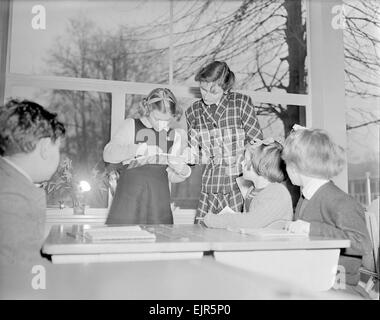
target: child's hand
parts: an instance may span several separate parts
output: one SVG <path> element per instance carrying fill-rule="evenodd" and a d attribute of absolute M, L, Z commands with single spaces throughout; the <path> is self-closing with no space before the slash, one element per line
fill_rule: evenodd
<path fill-rule="evenodd" d="M 183 128 L 181 127 L 183 127 L 180 122 L 173 118 L 171 118 L 168 123 L 168 127 L 171 129 Z"/>
<path fill-rule="evenodd" d="M 300 233 L 309 234 L 310 232 L 310 223 L 307 222 L 302 220 L 298 220 L 293 222 L 288 222 L 285 226 L 285 230 L 286 230 L 292 233 Z"/>
<path fill-rule="evenodd" d="M 195 164 L 196 162 L 195 151 L 189 147 L 185 147 L 182 153 L 182 157 L 187 160 L 185 161 L 190 164 Z"/>
<path fill-rule="evenodd" d="M 140 143 L 136 145 L 135 146 L 136 150 L 135 151 L 135 156 L 142 156 L 146 154 L 148 147 L 149 146 L 145 143 Z"/>
<path fill-rule="evenodd" d="M 188 175 L 191 170 L 190 168 L 182 158 L 177 158 L 173 160 L 172 161 L 169 157 L 168 162 L 168 166 L 177 174 L 184 176 Z"/>

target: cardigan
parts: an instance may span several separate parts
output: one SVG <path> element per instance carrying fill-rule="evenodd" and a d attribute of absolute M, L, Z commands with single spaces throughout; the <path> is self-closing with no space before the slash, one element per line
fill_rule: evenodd
<path fill-rule="evenodd" d="M 259 191 L 255 191 L 254 189 L 250 189 L 245 201 L 249 201 L 249 211 L 244 213 L 225 213 L 220 215 L 214 214 L 210 214 L 206 215 L 204 222 L 208 227 L 219 228 L 231 227 L 240 228 L 263 228 L 278 220 L 282 220 L 291 221 L 293 216 L 292 200 L 289 192 L 283 184 L 279 183 L 270 183 L 269 185 Z"/>
<path fill-rule="evenodd" d="M 9 264 L 28 265 L 41 262 L 40 250 L 44 239 L 44 231 L 46 204 L 45 190 L 36 187 L 31 181 L 15 168 L 0 157 L 0 264 Z"/>
<path fill-rule="evenodd" d="M 345 270 L 346 282 L 351 285 L 356 285 L 359 280 L 359 270 L 363 256 L 371 253 L 371 244 L 369 234 L 365 222 L 364 209 L 350 196 L 337 187 L 333 182 L 330 181 L 320 187 L 309 200 L 301 197 L 297 205 L 295 212 L 295 220 L 301 219 L 310 223 L 310 236 L 320 236 L 332 238 L 349 239 L 351 243 L 351 247 L 341 250 L 339 261 L 339 265 L 343 266 Z"/>
<path fill-rule="evenodd" d="M 156 132 L 146 118 L 138 119 L 126 118 L 112 137 L 110 141 L 105 147 L 103 153 L 104 161 L 110 163 L 121 163 L 124 165 L 129 164 L 135 157 L 139 155 L 138 144 L 136 144 L 136 140 L 149 142 L 148 144 L 156 143 Z M 187 145 L 187 140 L 186 131 L 179 129 L 174 129 L 168 134 L 173 141 L 167 141 L 165 138 L 164 141 L 159 141 L 161 146 L 157 149 L 161 152 L 168 153 L 178 156 L 182 155 Z M 188 173 L 185 175 L 178 174 L 169 167 L 167 169 L 169 182 L 178 183 L 183 181 L 190 176 L 191 172 L 190 166 L 188 169 Z M 142 130 L 136 134 L 136 122 L 141 123 L 146 126 L 146 130 Z M 148 139 L 152 137 L 153 135 L 154 139 Z"/>

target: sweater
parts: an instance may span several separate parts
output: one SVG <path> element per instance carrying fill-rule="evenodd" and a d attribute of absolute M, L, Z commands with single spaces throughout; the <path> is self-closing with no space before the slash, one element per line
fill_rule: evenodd
<path fill-rule="evenodd" d="M 310 223 L 310 236 L 319 236 L 338 239 L 348 239 L 351 243 L 350 248 L 342 249 L 339 259 L 339 265 L 344 267 L 346 279 L 346 284 L 355 285 L 359 282 L 359 270 L 363 256 L 371 253 L 371 243 L 365 221 L 364 210 L 359 203 L 337 187 L 330 181 L 320 187 L 309 200 L 301 197 L 297 205 L 295 212 L 295 220 L 301 219 Z"/>
<path fill-rule="evenodd" d="M 286 220 L 291 221 L 293 216 L 292 202 L 290 194 L 286 187 L 280 183 L 270 183 L 269 185 L 259 191 L 251 190 L 249 195 L 247 195 L 246 201 L 250 201 L 249 207 L 249 211 L 244 213 L 225 213 L 221 215 L 215 214 L 207 214 L 205 217 L 204 222 L 208 227 L 217 228 L 235 227 L 236 228 L 263 228 L 278 220 Z"/>
<path fill-rule="evenodd" d="M 140 152 L 139 145 L 146 141 L 148 148 L 152 148 L 160 153 L 169 153 L 177 156 L 182 155 L 187 145 L 187 136 L 185 131 L 180 129 L 174 129 L 169 133 L 163 132 L 163 135 L 155 130 L 146 118 L 139 119 L 126 118 L 112 137 L 110 142 L 105 147 L 103 153 L 104 162 L 115 163 L 123 163 L 123 165 L 129 164 L 137 155 L 141 156 Z M 179 174 L 169 167 L 167 169 L 169 182 L 176 183 L 182 182 L 190 176 L 191 172 L 191 168 L 187 165 L 184 169 L 185 174 Z M 155 136 L 162 137 L 157 139 Z M 155 145 L 156 141 L 159 145 Z"/>
<path fill-rule="evenodd" d="M 42 260 L 40 251 L 44 238 L 44 231 L 46 204 L 46 198 L 44 190 L 38 188 L 21 173 L 15 168 L 0 157 L 0 264 L 5 264 L 32 265 Z"/>

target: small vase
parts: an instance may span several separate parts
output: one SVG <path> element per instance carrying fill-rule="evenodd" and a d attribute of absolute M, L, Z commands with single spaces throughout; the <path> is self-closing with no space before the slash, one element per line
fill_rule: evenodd
<path fill-rule="evenodd" d="M 84 215 L 85 213 L 85 204 L 83 196 L 80 194 L 76 195 L 73 198 L 73 209 L 74 215 Z"/>
<path fill-rule="evenodd" d="M 78 205 L 74 205 L 73 208 L 74 215 L 84 215 L 85 213 L 85 204 L 76 204 Z"/>

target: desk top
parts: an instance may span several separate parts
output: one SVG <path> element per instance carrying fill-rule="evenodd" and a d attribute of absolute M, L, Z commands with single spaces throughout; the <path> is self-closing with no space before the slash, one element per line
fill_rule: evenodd
<path fill-rule="evenodd" d="M 184 260 L 137 262 L 124 262 L 81 264 L 55 265 L 47 262 L 42 264 L 44 268 L 46 277 L 45 282 L 46 288 L 38 290 L 32 288 L 32 279 L 36 274 L 29 269 L 23 269 L 12 266 L 0 267 L 0 299 L 116 299 L 171 300 L 194 299 L 199 300 L 224 299 L 228 300 L 241 299 L 309 299 L 330 298 L 335 299 L 340 297 L 310 293 L 304 290 L 270 278 L 216 262 L 210 257 L 196 260 Z"/>
<path fill-rule="evenodd" d="M 72 231 L 72 226 L 58 225 L 60 226 L 53 226 L 43 246 L 42 252 L 49 255 L 62 254 L 89 254 L 112 253 L 141 253 L 164 252 L 188 252 L 211 251 L 242 251 L 265 250 L 291 250 L 314 249 L 328 249 L 345 248 L 350 246 L 350 240 L 343 240 L 331 239 L 320 237 L 293 237 L 281 236 L 261 238 L 253 235 L 243 234 L 236 232 L 223 229 L 213 229 L 207 228 L 201 225 L 140 225 L 143 229 L 153 232 L 156 236 L 156 242 L 119 241 L 105 242 L 94 242 L 85 238 L 77 238 L 70 237 L 67 233 Z"/>

